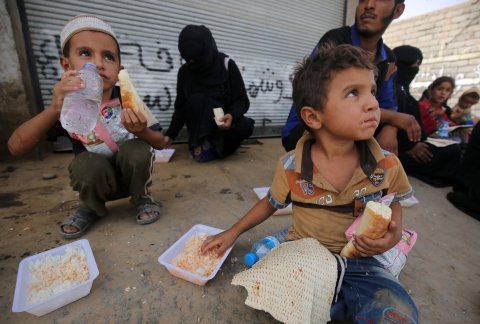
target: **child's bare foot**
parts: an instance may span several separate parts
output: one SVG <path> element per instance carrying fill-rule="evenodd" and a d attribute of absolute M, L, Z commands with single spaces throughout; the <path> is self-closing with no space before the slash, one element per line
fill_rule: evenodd
<path fill-rule="evenodd" d="M 137 213 L 136 217 L 137 223 L 143 225 L 152 223 L 158 220 L 160 216 L 160 212 L 161 210 L 159 206 L 153 203 L 148 203 L 150 204 L 144 204 L 137 207 Z"/>

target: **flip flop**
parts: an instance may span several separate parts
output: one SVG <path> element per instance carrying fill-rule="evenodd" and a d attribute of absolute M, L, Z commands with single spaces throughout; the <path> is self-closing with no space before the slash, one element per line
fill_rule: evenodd
<path fill-rule="evenodd" d="M 160 216 L 161 209 L 158 205 L 151 203 L 146 203 L 148 204 L 143 204 L 138 206 L 137 209 L 136 220 L 138 224 L 143 225 L 149 224 L 154 222 L 158 220 Z M 153 214 L 153 216 L 149 218 L 145 219 L 141 219 L 140 216 L 146 213 L 147 213 Z"/>
<path fill-rule="evenodd" d="M 89 228 L 98 218 L 95 212 L 85 208 L 79 207 L 61 223 L 59 232 L 64 238 L 69 239 L 74 239 L 79 237 L 85 234 Z M 63 226 L 70 225 L 76 227 L 79 231 L 72 233 L 68 233 L 63 230 Z"/>

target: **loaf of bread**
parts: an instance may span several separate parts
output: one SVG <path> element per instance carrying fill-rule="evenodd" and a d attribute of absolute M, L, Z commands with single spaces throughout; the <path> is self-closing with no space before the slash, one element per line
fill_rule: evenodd
<path fill-rule="evenodd" d="M 122 102 L 122 106 L 124 109 L 129 108 L 137 112 L 144 112 L 144 104 L 137 92 L 131 80 L 127 71 L 125 70 L 121 70 L 118 75 L 119 82 Z"/>
<path fill-rule="evenodd" d="M 217 125 L 220 126 L 224 124 L 224 122 L 220 120 L 224 117 L 224 113 L 223 108 L 219 107 L 217 108 L 213 108 L 214 114 L 214 119 Z"/>
<path fill-rule="evenodd" d="M 371 201 L 366 204 L 364 212 L 357 229 L 355 230 L 356 235 L 364 235 L 371 239 L 376 239 L 384 236 L 388 229 L 391 218 L 392 211 L 387 205 L 380 203 Z M 359 253 L 351 241 L 351 239 L 339 254 L 348 258 L 359 257 Z"/>

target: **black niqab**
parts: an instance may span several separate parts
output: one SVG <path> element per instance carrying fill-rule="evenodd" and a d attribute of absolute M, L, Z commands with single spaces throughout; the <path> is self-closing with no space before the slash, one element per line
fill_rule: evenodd
<path fill-rule="evenodd" d="M 397 73 L 397 83 L 402 86 L 408 91 L 411 82 L 412 82 L 419 70 L 419 67 L 412 67 L 412 65 L 418 61 L 421 63 L 423 59 L 423 56 L 421 50 L 415 47 L 407 45 L 401 45 L 403 46 L 396 47 L 393 51 L 396 57 L 398 66 Z"/>
<path fill-rule="evenodd" d="M 228 72 L 225 66 L 224 62 L 226 55 L 218 51 L 215 41 L 212 34 L 208 28 L 202 25 L 186 25 L 179 35 L 178 48 L 182 57 L 186 62 L 187 66 L 192 73 L 192 76 L 205 85 L 217 85 L 225 82 L 228 77 Z"/>

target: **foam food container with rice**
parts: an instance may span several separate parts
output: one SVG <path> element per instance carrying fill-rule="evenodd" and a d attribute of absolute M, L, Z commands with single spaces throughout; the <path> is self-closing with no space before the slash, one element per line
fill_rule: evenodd
<path fill-rule="evenodd" d="M 171 274 L 177 277 L 191 282 L 198 285 L 202 286 L 215 276 L 230 252 L 233 246 L 228 249 L 221 257 L 218 257 L 214 251 L 208 251 L 205 255 L 201 255 L 200 248 L 204 240 L 209 236 L 221 233 L 224 230 L 200 224 L 194 226 L 179 239 L 158 258 L 158 262 L 166 267 Z"/>
<path fill-rule="evenodd" d="M 173 155 L 175 151 L 175 149 L 163 149 L 159 150 L 155 150 L 155 162 L 158 163 L 168 163 Z"/>
<path fill-rule="evenodd" d="M 25 311 L 37 316 L 41 316 L 79 299 L 89 294 L 93 281 L 99 274 L 99 272 L 90 246 L 88 240 L 82 239 L 29 257 L 24 259 L 20 262 L 17 279 L 12 310 L 14 312 L 21 312 Z"/>

